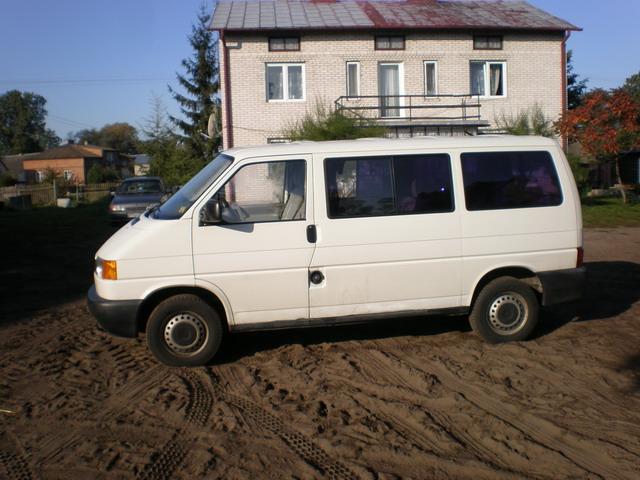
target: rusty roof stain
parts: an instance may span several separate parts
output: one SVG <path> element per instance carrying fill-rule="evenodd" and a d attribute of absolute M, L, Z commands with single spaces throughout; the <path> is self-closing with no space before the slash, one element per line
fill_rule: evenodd
<path fill-rule="evenodd" d="M 265 30 L 311 30 L 326 29 L 337 30 L 360 29 L 475 29 L 569 31 L 581 29 L 522 0 L 320 0 L 218 0 L 209 26 L 213 30 L 248 31 Z"/>

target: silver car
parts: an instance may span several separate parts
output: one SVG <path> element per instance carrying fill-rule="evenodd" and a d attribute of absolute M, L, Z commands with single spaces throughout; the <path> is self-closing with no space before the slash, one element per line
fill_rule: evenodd
<path fill-rule="evenodd" d="M 121 185 L 112 193 L 112 198 L 109 208 L 109 214 L 112 222 L 128 221 L 129 219 L 137 217 L 148 209 L 161 203 L 166 199 L 167 193 L 162 181 L 159 177 L 132 177 L 123 181 Z"/>

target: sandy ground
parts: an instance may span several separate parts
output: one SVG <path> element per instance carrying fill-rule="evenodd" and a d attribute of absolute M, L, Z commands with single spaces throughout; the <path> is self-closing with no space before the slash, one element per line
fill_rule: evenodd
<path fill-rule="evenodd" d="M 206 369 L 170 369 L 155 363 L 142 341 L 117 340 L 99 330 L 81 300 L 53 308 L 0 328 L 0 478 L 146 478 L 360 478 L 364 479 L 640 478 L 640 228 L 584 232 L 590 277 L 587 296 L 580 304 L 545 311 L 535 340 L 501 346 L 485 346 L 469 329 L 465 317 L 400 320 L 366 326 L 230 336 L 220 360 Z"/>

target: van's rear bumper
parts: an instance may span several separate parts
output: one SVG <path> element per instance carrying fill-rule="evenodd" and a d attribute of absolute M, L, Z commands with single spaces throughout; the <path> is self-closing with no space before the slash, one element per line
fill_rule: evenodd
<path fill-rule="evenodd" d="M 136 337 L 138 332 L 137 319 L 137 315 L 138 309 L 142 301 L 140 300 L 108 300 L 103 298 L 98 295 L 94 285 L 89 290 L 87 298 L 89 309 L 100 325 L 108 332 L 114 335 L 122 337 Z"/>
<path fill-rule="evenodd" d="M 542 305 L 546 306 L 573 301 L 582 297 L 586 286 L 586 267 L 560 270 L 555 271 L 539 272 L 537 275 L 543 288 Z"/>

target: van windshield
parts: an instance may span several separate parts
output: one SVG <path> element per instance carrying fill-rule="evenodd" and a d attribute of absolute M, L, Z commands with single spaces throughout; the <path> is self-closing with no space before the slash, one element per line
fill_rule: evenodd
<path fill-rule="evenodd" d="M 150 211 L 151 217 L 157 219 L 177 219 L 181 217 L 201 195 L 226 169 L 233 162 L 234 158 L 225 154 L 219 154 L 171 197 L 164 203 L 155 209 Z"/>

